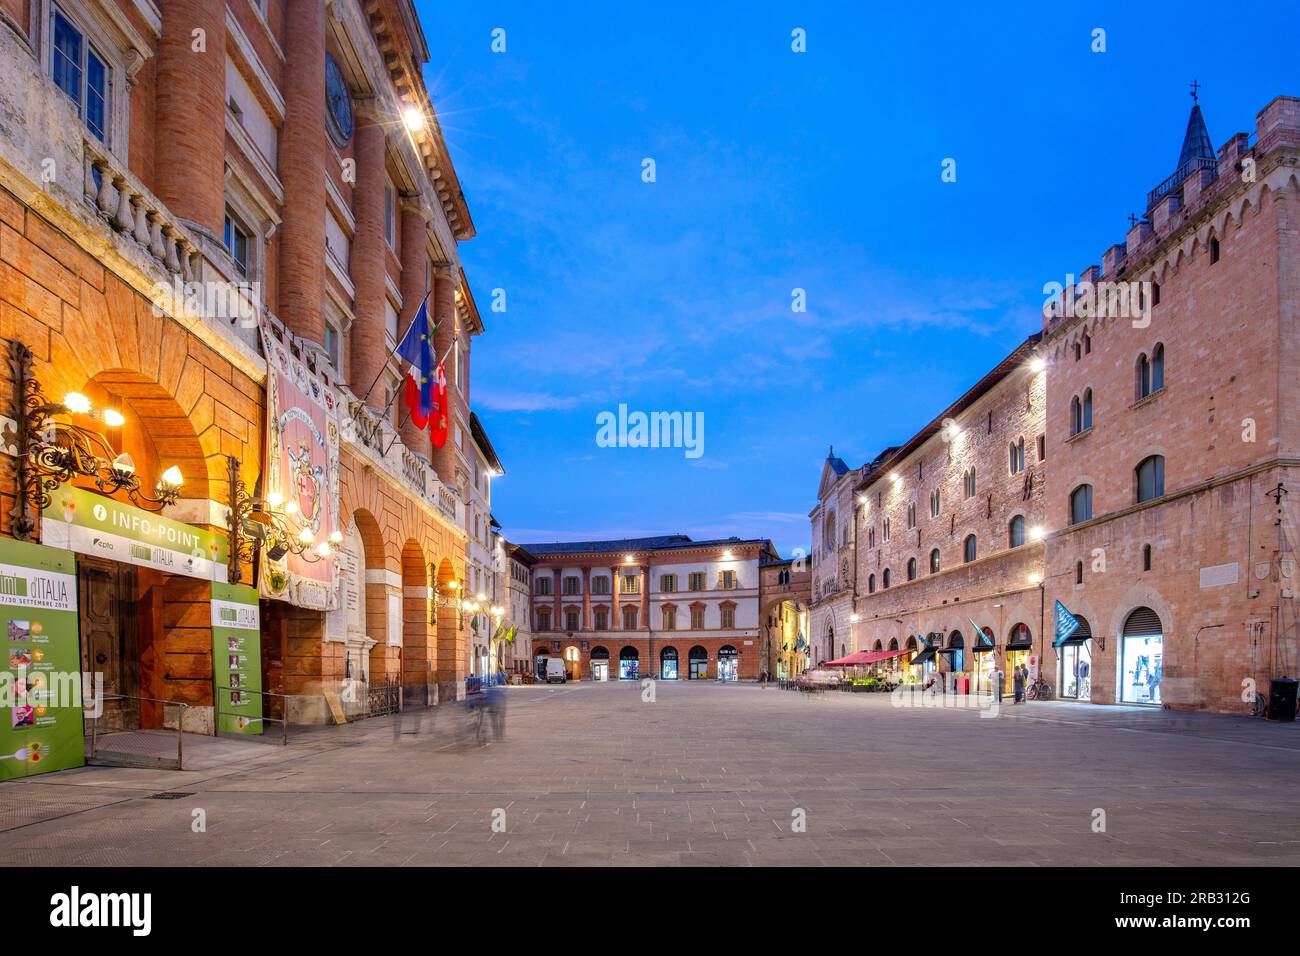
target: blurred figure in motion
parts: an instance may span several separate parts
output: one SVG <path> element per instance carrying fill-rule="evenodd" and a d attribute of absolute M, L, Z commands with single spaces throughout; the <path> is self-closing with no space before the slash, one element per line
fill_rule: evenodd
<path fill-rule="evenodd" d="M 504 675 L 498 675 L 499 679 L 487 684 L 483 689 L 484 698 L 483 705 L 486 710 L 486 716 L 490 722 L 493 739 L 498 740 L 503 740 L 506 714 L 506 691 L 504 685 Z"/>

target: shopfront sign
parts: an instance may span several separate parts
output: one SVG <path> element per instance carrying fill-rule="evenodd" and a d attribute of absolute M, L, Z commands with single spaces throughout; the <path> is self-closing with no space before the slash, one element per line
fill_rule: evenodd
<path fill-rule="evenodd" d="M 83 705 L 75 556 L 70 552 L 36 544 L 0 538 L 0 619 L 7 665 L 0 673 L 0 781 L 84 765 Z"/>
<path fill-rule="evenodd" d="M 43 543 L 49 546 L 110 559 L 163 572 L 210 580 L 225 580 L 227 575 L 227 541 L 225 535 L 203 530 L 83 489 L 65 485 L 52 494 L 51 506 L 42 512 L 41 534 Z"/>
<path fill-rule="evenodd" d="M 263 734 L 263 720 L 259 607 L 259 595 L 256 588 L 213 581 L 211 603 L 214 677 L 217 708 L 217 730 L 221 732 L 254 735 Z"/>

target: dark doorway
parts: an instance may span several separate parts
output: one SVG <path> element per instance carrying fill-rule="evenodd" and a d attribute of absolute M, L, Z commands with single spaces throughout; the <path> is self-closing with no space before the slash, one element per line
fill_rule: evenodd
<path fill-rule="evenodd" d="M 102 674 L 103 694 L 110 699 L 113 695 L 140 696 L 139 624 L 136 613 L 137 573 L 133 566 L 82 555 L 78 557 L 78 598 L 80 621 L 81 665 L 84 673 L 94 676 Z M 131 699 L 121 700 L 108 699 L 104 703 L 97 730 L 131 730 L 140 728 L 140 701 Z"/>

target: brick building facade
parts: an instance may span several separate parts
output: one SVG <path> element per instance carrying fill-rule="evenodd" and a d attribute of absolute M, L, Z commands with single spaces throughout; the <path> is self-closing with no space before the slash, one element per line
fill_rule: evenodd
<path fill-rule="evenodd" d="M 857 570 L 857 595 L 853 603 L 853 650 L 916 650 L 902 660 L 985 681 L 991 665 L 1027 664 L 1065 698 L 1247 713 L 1270 678 L 1295 674 L 1297 664 L 1295 529 L 1300 355 L 1300 233 L 1296 220 L 1300 181 L 1300 100 L 1279 96 L 1257 116 L 1255 138 L 1239 132 L 1215 152 L 1197 106 L 1174 173 L 1152 190 L 1145 219 L 1045 306 L 1043 328 L 916 436 L 875 460 L 855 487 L 857 533 L 849 537 Z M 1054 610 L 1058 602 L 1080 622 L 1077 630 L 1058 643 Z M 1132 291 L 1131 307 L 1098 294 L 1107 282 Z M 824 534 L 825 516 L 814 510 L 814 539 Z"/>
<path fill-rule="evenodd" d="M 467 631 L 455 604 L 465 567 L 471 339 L 483 331 L 456 249 L 475 232 L 420 72 L 430 53 L 410 0 L 352 0 L 332 4 L 278 0 L 59 0 L 2 0 L 0 15 L 0 336 L 27 344 L 47 397 L 78 391 L 122 409 L 127 423 L 109 439 L 131 453 L 145 487 L 173 463 L 185 474 L 183 497 L 165 516 L 224 534 L 230 500 L 228 462 L 235 459 L 245 488 L 255 491 L 262 471 L 267 371 L 259 335 L 271 334 L 336 397 L 342 409 L 339 487 L 343 540 L 339 588 L 352 598 L 344 614 L 263 601 L 263 670 L 266 690 L 285 695 L 291 720 L 328 720 L 324 696 L 351 678 L 399 680 L 407 700 L 419 702 L 459 691 L 468 663 Z M 141 650 L 121 662 L 147 696 L 189 702 L 196 720 L 211 722 L 213 672 L 206 597 L 193 581 L 138 573 L 114 595 L 130 606 L 157 604 Z M 385 360 L 427 294 L 437 350 L 448 366 L 449 438 L 441 449 L 399 414 L 400 363 Z M 159 295 L 182 284 L 238 289 L 240 309 L 207 309 L 207 300 Z M 8 535 L 15 490 L 12 457 L 6 467 L 0 531 Z M 5 401 L 12 405 L 12 372 L 7 374 Z"/>
<path fill-rule="evenodd" d="M 777 557 L 770 540 L 732 538 L 695 542 L 683 534 L 658 537 L 589 542 L 527 544 L 522 546 L 536 559 L 532 569 L 532 647 L 539 674 L 544 674 L 547 657 L 561 657 L 569 679 L 757 679 L 761 672 L 760 649 L 761 561 Z"/>

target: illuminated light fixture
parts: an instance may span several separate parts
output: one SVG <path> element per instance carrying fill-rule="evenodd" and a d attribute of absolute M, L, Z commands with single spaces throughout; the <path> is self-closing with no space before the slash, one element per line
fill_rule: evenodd
<path fill-rule="evenodd" d="M 105 409 L 102 414 L 103 419 L 106 425 L 113 428 L 119 428 L 125 425 L 126 419 L 121 413 L 114 409 Z"/>
<path fill-rule="evenodd" d="M 857 500 L 859 504 L 864 506 L 868 504 L 868 499 L 866 495 L 859 495 Z"/>
<path fill-rule="evenodd" d="M 284 504 L 284 512 L 287 514 L 296 514 L 299 510 L 296 501 L 291 500 Z"/>
<path fill-rule="evenodd" d="M 265 504 L 271 508 L 279 508 L 284 502 L 283 496 L 277 492 L 271 492 L 265 496 Z"/>
<path fill-rule="evenodd" d="M 475 597 L 476 602 L 483 602 L 486 600 L 485 593 L 479 592 Z"/>
<path fill-rule="evenodd" d="M 328 558 L 332 553 L 332 549 L 329 542 L 322 542 L 317 546 L 316 553 L 322 558 Z"/>
<path fill-rule="evenodd" d="M 90 413 L 92 406 L 90 401 L 84 394 L 77 392 L 71 392 L 64 396 L 63 404 L 68 411 L 75 414 L 85 415 Z"/>
<path fill-rule="evenodd" d="M 1031 528 L 1029 533 L 1030 539 L 1035 541 L 1042 540 L 1046 532 L 1041 526 L 1036 526 Z"/>
<path fill-rule="evenodd" d="M 68 392 L 61 403 L 48 401 L 34 372 L 34 358 L 30 349 L 19 340 L 10 340 L 8 347 L 9 366 L 13 381 L 13 435 L 7 442 L 12 446 L 15 463 L 16 499 L 12 511 L 11 534 L 19 540 L 34 540 L 40 512 L 53 506 L 53 494 L 62 486 L 76 479 L 89 479 L 100 493 L 113 498 L 120 491 L 135 507 L 156 512 L 177 501 L 179 487 L 164 480 L 158 481 L 151 495 L 142 488 L 133 459 L 94 428 L 57 420 L 62 415 L 88 416 L 117 428 L 126 421 L 117 411 L 96 411 L 90 399 L 81 392 Z"/>
<path fill-rule="evenodd" d="M 424 129 L 425 123 L 425 119 L 422 111 L 416 107 L 407 107 L 403 113 L 403 122 L 409 132 L 413 133 L 418 133 Z"/>
<path fill-rule="evenodd" d="M 860 620 L 860 615 L 856 613 L 852 613 L 849 618 L 850 623 L 858 623 Z"/>
<path fill-rule="evenodd" d="M 633 562 L 634 558 L 631 554 L 625 555 L 625 563 L 629 563 Z"/>
<path fill-rule="evenodd" d="M 733 552 L 729 550 L 725 550 L 722 555 L 723 559 L 729 561 L 733 559 Z"/>
<path fill-rule="evenodd" d="M 892 472 L 889 477 L 892 482 L 897 483 L 901 480 L 901 476 L 896 472 Z"/>
<path fill-rule="evenodd" d="M 343 535 L 341 531 L 335 530 L 329 535 L 329 541 L 334 544 L 340 544 L 343 540 Z"/>
<path fill-rule="evenodd" d="M 309 545 L 313 543 L 316 536 L 310 527 L 305 526 L 300 531 L 298 535 L 298 539 L 305 544 Z"/>
<path fill-rule="evenodd" d="M 114 472 L 127 476 L 132 476 L 135 471 L 135 464 L 132 457 L 127 452 L 122 452 L 113 459 L 111 466 Z"/>
<path fill-rule="evenodd" d="M 1030 371 L 1036 374 L 1044 371 L 1046 364 L 1045 359 L 1040 356 L 1035 356 L 1029 363 Z"/>
<path fill-rule="evenodd" d="M 178 467 L 174 465 L 164 471 L 160 480 L 162 484 L 170 488 L 180 488 L 184 483 L 184 476 Z"/>
<path fill-rule="evenodd" d="M 280 492 L 270 492 L 261 498 L 249 494 L 240 478 L 240 461 L 232 456 L 227 456 L 230 506 L 227 518 L 228 540 L 228 582 L 234 584 L 241 583 L 244 564 L 253 564 L 259 542 L 265 547 L 265 557 L 271 562 L 280 562 L 293 553 L 303 562 L 313 563 L 330 558 L 343 540 L 342 531 L 331 531 L 326 540 L 317 541 L 315 529 L 307 525 L 296 531 L 288 516 L 299 512 L 298 506 L 292 500 L 286 504 Z M 178 487 L 183 478 L 178 469 L 173 468 L 163 475 L 163 484 L 174 478 Z"/>
<path fill-rule="evenodd" d="M 1039 585 L 1042 581 L 1042 576 L 1036 573 L 1031 573 L 1028 579 L 1031 585 Z"/>

